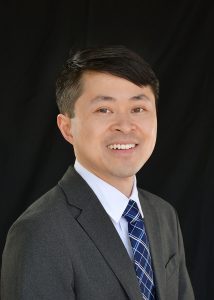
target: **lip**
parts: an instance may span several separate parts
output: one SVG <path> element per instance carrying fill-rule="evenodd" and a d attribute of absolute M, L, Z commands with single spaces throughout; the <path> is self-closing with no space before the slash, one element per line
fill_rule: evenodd
<path fill-rule="evenodd" d="M 113 141 L 109 143 L 108 144 L 107 146 L 115 144 L 137 144 L 135 145 L 139 144 L 135 141 Z"/>

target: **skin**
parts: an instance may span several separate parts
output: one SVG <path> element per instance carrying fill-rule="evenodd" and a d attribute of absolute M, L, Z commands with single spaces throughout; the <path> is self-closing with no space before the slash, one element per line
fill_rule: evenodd
<path fill-rule="evenodd" d="M 157 124 L 155 98 L 150 86 L 144 86 L 140 87 L 125 79 L 104 73 L 86 71 L 83 75 L 83 91 L 81 95 L 77 100 L 74 107 L 74 116 L 71 120 L 67 115 L 59 114 L 57 117 L 57 123 L 60 130 L 65 139 L 73 145 L 76 158 L 82 165 L 97 176 L 113 186 L 129 197 L 131 193 L 133 184 L 133 177 L 145 163 L 148 159 L 153 151 L 156 142 Z M 134 148 L 122 150 L 109 149 L 109 145 L 115 144 L 136 144 Z"/>

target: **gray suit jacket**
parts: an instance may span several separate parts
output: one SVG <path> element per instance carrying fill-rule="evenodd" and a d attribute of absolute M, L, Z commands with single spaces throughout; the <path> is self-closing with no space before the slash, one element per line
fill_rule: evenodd
<path fill-rule="evenodd" d="M 142 300 L 133 265 L 121 240 L 107 214 L 93 192 L 84 180 L 70 167 L 58 185 L 44 195 L 26 210 L 10 229 L 4 251 L 1 278 L 1 300 L 114 300 Z M 186 268 L 184 251 L 181 232 L 176 214 L 173 208 L 159 197 L 144 191 L 140 191 L 140 199 L 145 217 L 145 224 L 151 248 L 157 294 L 157 300 L 194 300 L 192 288 Z"/>

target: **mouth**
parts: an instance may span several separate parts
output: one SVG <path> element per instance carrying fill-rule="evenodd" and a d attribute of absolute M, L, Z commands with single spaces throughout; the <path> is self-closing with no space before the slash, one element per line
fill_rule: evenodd
<path fill-rule="evenodd" d="M 134 144 L 130 143 L 131 144 L 111 144 L 106 147 L 112 150 L 128 150 L 133 149 L 138 146 L 136 145 L 138 144 Z"/>

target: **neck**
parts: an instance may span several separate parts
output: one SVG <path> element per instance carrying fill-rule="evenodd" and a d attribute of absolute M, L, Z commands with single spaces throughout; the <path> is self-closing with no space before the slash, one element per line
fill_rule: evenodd
<path fill-rule="evenodd" d="M 111 181 L 111 180 L 104 178 L 99 177 L 117 189 L 122 193 L 128 198 L 130 197 L 132 192 L 134 180 L 134 179 L 133 175 L 132 177 L 124 178 L 120 178 L 117 180 L 115 180 L 115 179 Z"/>
<path fill-rule="evenodd" d="M 78 162 L 77 162 L 79 165 L 87 171 L 92 173 L 107 183 L 111 185 L 121 192 L 122 193 L 128 198 L 130 197 L 132 192 L 134 181 L 134 176 L 123 177 L 111 176 L 104 176 L 106 175 L 102 173 L 102 174 L 95 169 L 89 168 L 85 166 L 82 163 Z"/>

